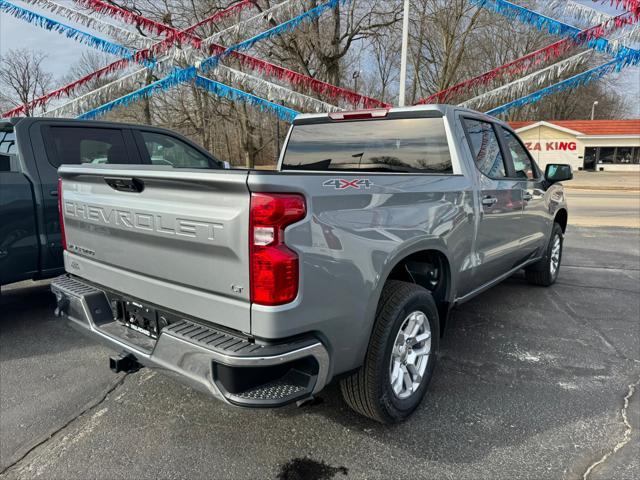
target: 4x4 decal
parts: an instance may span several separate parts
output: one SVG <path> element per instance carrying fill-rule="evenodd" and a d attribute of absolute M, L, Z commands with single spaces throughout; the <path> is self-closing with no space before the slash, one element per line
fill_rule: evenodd
<path fill-rule="evenodd" d="M 325 187 L 332 187 L 337 190 L 344 190 L 352 188 L 359 190 L 362 188 L 369 189 L 373 184 L 372 180 L 366 179 L 355 179 L 351 180 L 343 179 L 331 179 L 324 182 L 323 185 Z"/>

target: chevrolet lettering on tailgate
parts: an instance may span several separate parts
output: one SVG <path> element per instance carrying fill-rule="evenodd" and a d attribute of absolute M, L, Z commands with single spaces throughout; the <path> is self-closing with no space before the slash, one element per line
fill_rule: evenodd
<path fill-rule="evenodd" d="M 66 216 L 74 217 L 91 222 L 126 229 L 133 229 L 156 232 L 161 234 L 188 237 L 212 241 L 216 239 L 216 230 L 221 230 L 225 227 L 219 223 L 171 216 L 166 214 L 162 215 L 135 211 L 119 208 L 111 208 L 77 202 L 64 201 L 64 211 Z"/>

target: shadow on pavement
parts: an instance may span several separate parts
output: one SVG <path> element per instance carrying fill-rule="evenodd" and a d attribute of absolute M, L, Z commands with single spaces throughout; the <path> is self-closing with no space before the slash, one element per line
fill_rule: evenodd
<path fill-rule="evenodd" d="M 1 361 L 66 351 L 71 348 L 75 348 L 87 343 L 68 327 L 62 319 L 56 318 L 53 314 L 56 304 L 54 295 L 50 292 L 48 284 L 42 285 L 36 284 L 8 290 L 3 289 L 0 301 L 0 355 Z"/>

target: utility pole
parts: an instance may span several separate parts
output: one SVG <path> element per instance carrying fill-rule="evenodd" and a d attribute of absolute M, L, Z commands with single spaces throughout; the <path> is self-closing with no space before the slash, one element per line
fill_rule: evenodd
<path fill-rule="evenodd" d="M 280 128 L 280 118 L 276 116 L 276 134 L 275 149 L 276 155 L 275 162 L 276 160 L 276 165 L 278 164 L 281 151 L 280 148 L 280 135 L 281 137 Z M 276 102 L 281 105 L 284 105 L 284 100 L 279 100 L 281 101 Z"/>
<path fill-rule="evenodd" d="M 402 35 L 402 47 L 401 60 L 400 75 L 399 98 L 398 106 L 404 107 L 406 103 L 406 92 L 407 70 L 408 45 L 409 37 L 409 24 L 410 4 L 410 0 L 404 0 L 403 32 Z"/>

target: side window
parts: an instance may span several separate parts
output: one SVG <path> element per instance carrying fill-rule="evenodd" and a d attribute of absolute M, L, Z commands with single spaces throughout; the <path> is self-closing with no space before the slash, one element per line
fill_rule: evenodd
<path fill-rule="evenodd" d="M 131 163 L 121 129 L 82 127 L 50 126 L 45 132 L 45 137 L 49 146 L 49 162 L 56 168 L 63 164 L 80 164 L 84 163 L 99 164 L 122 164 Z"/>
<path fill-rule="evenodd" d="M 14 134 L 13 126 L 9 125 L 4 126 L 0 126 L 0 154 L 17 154 L 17 149 L 15 133 Z"/>
<path fill-rule="evenodd" d="M 192 147 L 176 138 L 159 133 L 139 131 L 147 151 L 151 164 L 156 165 L 166 165 L 181 168 L 212 168 L 210 159 Z"/>
<path fill-rule="evenodd" d="M 517 137 L 511 132 L 501 127 L 500 127 L 513 161 L 516 177 L 527 179 L 533 179 L 537 177 L 537 171 L 527 151 Z"/>
<path fill-rule="evenodd" d="M 465 118 L 463 121 L 467 132 L 472 152 L 478 168 L 482 173 L 491 178 L 498 179 L 507 177 L 504 159 L 501 150 L 499 142 L 492 124 L 488 122 L 472 119 Z"/>

